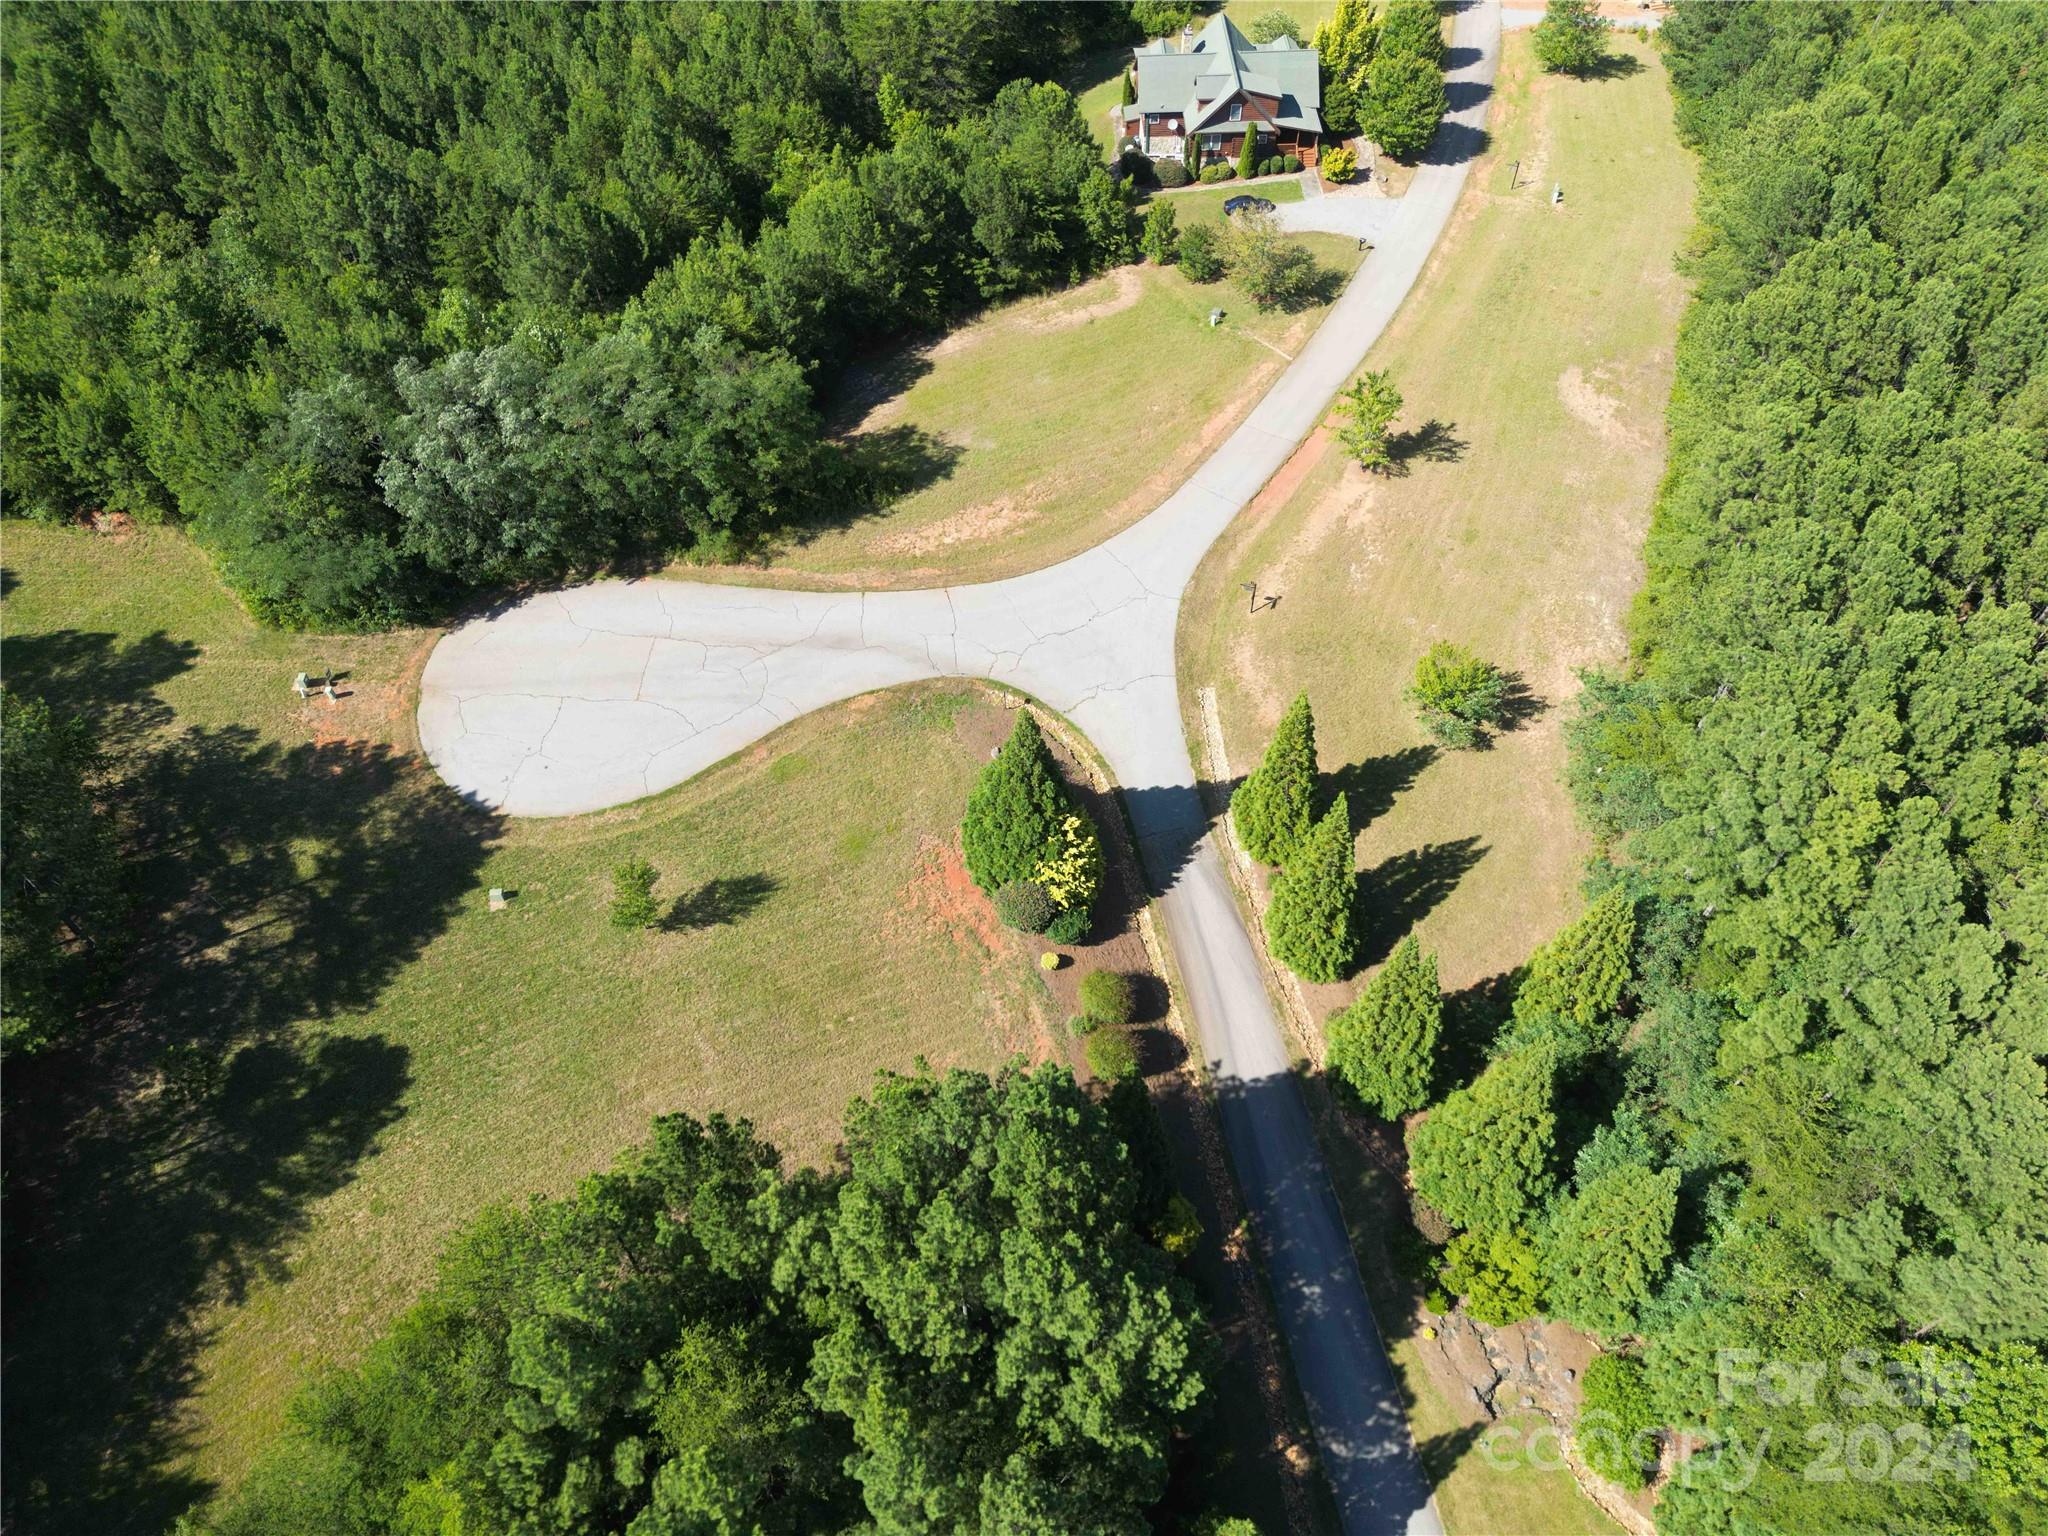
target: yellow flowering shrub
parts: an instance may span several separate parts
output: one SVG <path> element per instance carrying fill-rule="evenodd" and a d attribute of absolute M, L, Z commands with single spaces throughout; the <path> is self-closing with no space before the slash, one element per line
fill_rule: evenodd
<path fill-rule="evenodd" d="M 1034 871 L 1032 878 L 1048 895 L 1056 908 L 1062 911 L 1091 905 L 1100 886 L 1103 862 L 1099 840 L 1085 818 L 1077 814 L 1069 814 L 1063 818 L 1057 839 Z"/>

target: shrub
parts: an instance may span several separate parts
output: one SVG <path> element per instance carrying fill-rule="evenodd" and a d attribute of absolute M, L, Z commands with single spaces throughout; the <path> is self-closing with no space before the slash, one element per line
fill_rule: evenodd
<path fill-rule="evenodd" d="M 1183 274 L 1195 283 L 1208 283 L 1218 280 L 1223 274 L 1223 263 L 1217 231 L 1211 224 L 1196 224 L 1180 233 L 1177 250 L 1178 264 Z"/>
<path fill-rule="evenodd" d="M 1092 928 L 1092 912 L 1088 906 L 1077 906 L 1058 912 L 1044 931 L 1044 936 L 1053 942 L 1070 944 L 1081 942 Z"/>
<path fill-rule="evenodd" d="M 1237 162 L 1238 173 L 1241 177 L 1249 179 L 1257 174 L 1260 162 L 1257 152 L 1257 129 L 1247 121 Z"/>
<path fill-rule="evenodd" d="M 1303 163 L 1298 155 L 1290 153 L 1281 157 L 1281 168 L 1284 173 L 1291 174 L 1300 172 L 1303 168 Z"/>
<path fill-rule="evenodd" d="M 1123 176 L 1134 184 L 1147 185 L 1154 181 L 1153 161 L 1134 145 L 1119 153 L 1118 167 Z"/>
<path fill-rule="evenodd" d="M 1418 710 L 1423 727 L 1441 744 L 1456 748 L 1479 746 L 1487 727 L 1498 724 L 1507 689 L 1505 674 L 1460 645 L 1439 641 L 1418 661 L 1414 682 L 1406 694 Z"/>
<path fill-rule="evenodd" d="M 999 888 L 992 901 L 999 919 L 1012 929 L 1033 934 L 1043 934 L 1053 921 L 1055 910 L 1051 899 L 1042 886 L 1032 880 L 1011 880 Z"/>
<path fill-rule="evenodd" d="M 1334 183 L 1348 182 L 1356 173 L 1358 161 L 1356 150 L 1348 145 L 1341 145 L 1326 152 L 1320 159 L 1320 170 L 1325 179 Z"/>
<path fill-rule="evenodd" d="M 1150 260 L 1158 264 L 1168 264 L 1174 260 L 1178 244 L 1177 215 L 1171 202 L 1161 199 L 1152 202 L 1146 212 L 1140 244 L 1143 254 Z"/>
<path fill-rule="evenodd" d="M 1262 162 L 1259 173 L 1263 176 L 1269 176 L 1281 174 L 1283 170 L 1283 162 L 1282 157 L 1275 155 Z"/>
<path fill-rule="evenodd" d="M 1411 1192 L 1409 1198 L 1411 1222 L 1417 1233 L 1432 1246 L 1441 1247 L 1451 1240 L 1454 1230 L 1445 1217 L 1417 1192 Z"/>
<path fill-rule="evenodd" d="M 1062 816 L 1060 825 L 1032 873 L 1032 880 L 1043 888 L 1057 911 L 1088 910 L 1098 892 L 1103 868 L 1100 841 L 1089 819 L 1077 810 Z"/>
<path fill-rule="evenodd" d="M 1128 1035 L 1116 1030 L 1104 1029 L 1089 1034 L 1085 1049 L 1089 1069 L 1096 1077 L 1106 1082 L 1114 1082 L 1137 1077 L 1138 1066 L 1135 1048 Z"/>
<path fill-rule="evenodd" d="M 1039 962 L 1040 968 L 1045 971 L 1052 972 L 1059 970 L 1063 963 L 1065 957 L 1058 952 L 1049 950 L 1042 953 Z"/>
<path fill-rule="evenodd" d="M 1542 1303 L 1539 1250 L 1524 1235 L 1513 1232 L 1492 1233 L 1473 1231 L 1454 1237 L 1446 1247 L 1442 1274 L 1445 1285 L 1466 1299 L 1467 1309 L 1480 1323 L 1503 1328 L 1535 1314 Z"/>
<path fill-rule="evenodd" d="M 1236 167 L 1227 162 L 1220 162 L 1202 169 L 1199 180 L 1207 185 L 1235 179 L 1237 175 Z"/>
<path fill-rule="evenodd" d="M 1603 1354 L 1592 1358 L 1583 1375 L 1580 1413 L 1573 1436 L 1586 1464 L 1601 1476 L 1630 1490 L 1643 1488 L 1657 1463 L 1656 1418 L 1650 1389 L 1641 1360 L 1630 1356 Z"/>
<path fill-rule="evenodd" d="M 1169 1199 L 1166 1210 L 1156 1225 L 1154 1234 L 1161 1248 L 1176 1262 L 1183 1262 L 1194 1253 L 1204 1230 L 1194 1206 L 1177 1190 Z"/>
<path fill-rule="evenodd" d="M 1082 1012 L 1068 1017 L 1068 1027 L 1071 1033 L 1078 1038 L 1084 1038 L 1092 1034 L 1099 1026 L 1099 1021 Z"/>
<path fill-rule="evenodd" d="M 613 869 L 613 894 L 609 907 L 609 920 L 612 926 L 626 930 L 646 929 L 653 926 L 658 916 L 658 905 L 653 895 L 653 889 L 658 877 L 656 869 L 644 860 L 634 859 L 620 864 Z"/>
<path fill-rule="evenodd" d="M 1130 1021 L 1134 1004 L 1133 989 L 1129 978 L 1121 972 L 1097 969 L 1082 978 L 1079 989 L 1079 1000 L 1085 1014 L 1102 1024 L 1123 1025 Z"/>
<path fill-rule="evenodd" d="M 1184 187 L 1190 184 L 1191 178 L 1186 165 L 1179 159 L 1166 158 L 1153 161 L 1152 173 L 1159 185 L 1168 188 Z"/>

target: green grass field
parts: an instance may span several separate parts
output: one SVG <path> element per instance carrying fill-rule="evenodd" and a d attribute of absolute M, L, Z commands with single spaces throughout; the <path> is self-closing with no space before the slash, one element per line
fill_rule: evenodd
<path fill-rule="evenodd" d="M 1322 318 L 1324 303 L 1296 312 L 1259 314 L 1230 280 L 1197 286 L 1174 269 L 1133 264 L 1052 296 L 1013 302 L 931 344 L 892 353 L 852 379 L 834 424 L 849 435 L 911 430 L 932 447 L 927 481 L 875 515 L 792 542 L 765 566 L 727 567 L 723 574 L 739 579 L 839 586 L 923 586 L 1000 577 L 1042 567 L 1097 544 L 1162 501 L 1247 412 Z M 1327 296 L 1333 299 L 1360 259 L 1353 241 L 1332 235 L 1302 236 L 1328 273 Z M 1180 225 L 1221 222 L 1222 188 L 1172 198 Z M 1261 184 L 1267 197 L 1300 196 L 1293 182 Z M 1223 325 L 1207 323 L 1212 306 L 1226 310 Z"/>
<path fill-rule="evenodd" d="M 24 1463 L 95 1485 L 106 1529 L 131 1529 L 247 1465 L 308 1373 L 350 1356 L 421 1288 L 443 1237 L 485 1203 L 562 1189 L 644 1135 L 653 1114 L 680 1109 L 746 1114 L 795 1160 L 829 1155 L 845 1103 L 886 1067 L 984 1065 L 1051 1048 L 1050 1001 L 1020 943 L 997 927 L 954 852 L 959 806 L 1009 716 L 980 688 L 913 687 L 817 712 L 676 791 L 609 813 L 566 821 L 506 821 L 466 808 L 412 752 L 413 679 L 431 633 L 325 640 L 260 632 L 234 607 L 188 540 L 159 531 L 114 538 L 5 525 L 7 680 L 115 722 L 110 743 L 137 784 L 142 900 L 119 1059 L 93 1064 L 104 1098 L 56 1188 L 32 1192 L 72 1243 L 11 1267 L 9 1391 Z M 622 935 L 604 921 L 612 866 L 637 854 L 658 866 L 666 930 Z M 164 1040 L 203 1041 L 186 1081 L 212 1085 L 192 1110 L 155 1070 Z M 339 703 L 293 698 L 292 672 L 346 671 Z M 124 1447 L 119 1466 L 85 1462 L 113 1424 Z M 505 912 L 486 910 L 491 886 L 515 893 Z"/>
<path fill-rule="evenodd" d="M 1662 465 L 1673 339 L 1686 294 L 1672 264 L 1689 224 L 1692 165 L 1675 140 L 1663 70 L 1641 41 L 1616 40 L 1637 72 L 1588 83 L 1538 75 L 1524 34 L 1508 38 L 1493 110 L 1494 144 L 1478 162 L 1446 240 L 1366 365 L 1390 370 L 1407 403 L 1397 426 L 1415 433 L 1399 474 L 1368 478 L 1319 433 L 1209 555 L 1182 609 L 1181 674 L 1192 740 L 1201 740 L 1198 688 L 1215 688 L 1233 772 L 1253 766 L 1288 699 L 1305 687 L 1315 705 L 1322 766 L 1350 791 L 1372 961 L 1412 928 L 1437 956 L 1447 992 L 1507 972 L 1575 913 L 1586 845 L 1562 782 L 1562 735 L 1579 669 L 1623 655 L 1622 618 L 1641 577 L 1640 544 Z M 1417 658 L 1438 638 L 1462 642 L 1520 676 L 1536 712 L 1484 751 L 1439 752 L 1426 740 L 1402 696 Z M 1469 1443 L 1434 1467 L 1451 1530 L 1553 1536 L 1610 1528 L 1565 1478 L 1495 1472 Z M 1413 1396 L 1417 1437 L 1452 1449 L 1470 1407 L 1424 1369 L 1408 1319 L 1385 1310 L 1381 1324 Z M 1303 988 L 1311 1017 L 1321 1018 L 1356 992 L 1357 985 Z M 1278 604 L 1251 615 L 1238 589 L 1247 580 Z M 1365 1231 L 1384 1208 L 1360 1197 L 1352 1214 Z M 1566 189 L 1563 208 L 1548 204 L 1553 181 Z"/>

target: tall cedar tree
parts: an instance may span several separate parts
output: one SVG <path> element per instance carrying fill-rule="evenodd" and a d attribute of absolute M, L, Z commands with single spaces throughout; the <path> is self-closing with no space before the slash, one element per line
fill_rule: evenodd
<path fill-rule="evenodd" d="M 1580 917 L 1536 952 L 1516 993 L 1514 1011 L 1516 1031 L 1548 1029 L 1556 1034 L 1568 1057 L 1608 1047 L 1618 1041 L 1625 1025 L 1619 1011 L 1631 976 L 1631 957 L 1635 931 L 1635 903 L 1618 885 L 1601 896 Z"/>
<path fill-rule="evenodd" d="M 1413 933 L 1404 939 L 1361 996 L 1331 1020 L 1327 1030 L 1329 1067 L 1384 1119 L 1396 1120 L 1428 1103 L 1442 1016 L 1436 957 L 1423 954 Z"/>
<path fill-rule="evenodd" d="M 1524 1224 L 1552 1190 L 1556 1123 L 1553 1105 L 1559 1057 L 1555 1043 L 1541 1040 L 1493 1061 L 1473 1084 L 1450 1095 L 1407 1133 L 1411 1172 L 1417 1191 L 1452 1223 L 1467 1230 L 1505 1231 Z"/>
<path fill-rule="evenodd" d="M 1336 982 L 1356 968 L 1358 943 L 1355 909 L 1357 887 L 1352 834 L 1345 795 L 1340 794 L 1325 815 L 1315 823 L 1275 881 L 1264 923 L 1273 955 L 1305 980 L 1317 983 Z"/>
<path fill-rule="evenodd" d="M 990 763 L 984 767 L 968 799 L 962 829 L 964 856 L 970 874 L 983 891 L 992 893 L 1013 880 L 1032 880 L 1042 860 L 1058 841 L 1063 818 L 1070 813 L 1066 794 L 1030 710 L 1020 707 L 1012 733 Z"/>
<path fill-rule="evenodd" d="M 1244 125 L 1244 133 L 1237 168 L 1240 179 L 1252 179 L 1257 173 L 1258 162 L 1257 151 L 1257 130 L 1255 125 L 1247 119 Z"/>
<path fill-rule="evenodd" d="M 1285 865 L 1300 846 L 1311 827 L 1318 770 L 1313 715 L 1306 692 L 1298 694 L 1279 724 L 1261 763 L 1234 791 L 1231 804 L 1238 838 L 1252 858 L 1269 865 Z"/>

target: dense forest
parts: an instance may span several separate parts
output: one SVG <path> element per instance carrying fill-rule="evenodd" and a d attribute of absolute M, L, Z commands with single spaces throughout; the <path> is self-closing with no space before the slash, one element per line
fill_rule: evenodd
<path fill-rule="evenodd" d="M 356 1367 L 309 1388 L 293 1410 L 293 1427 L 209 1529 L 221 1536 L 476 1531 L 558 1536 L 603 1532 L 1028 1531 L 1143 1532 L 1143 1511 L 1166 1491 L 1171 1435 L 1200 1404 L 1213 1342 L 1186 1286 L 1144 1230 L 1165 1213 L 1171 1178 L 1142 1084 L 1123 1084 L 1105 1105 L 1090 1098 L 1063 1067 L 887 1078 L 849 1110 L 841 1167 L 784 1176 L 776 1153 L 742 1124 L 665 1116 L 648 1144 L 564 1199 L 486 1212 L 448 1249 L 437 1284 Z"/>
<path fill-rule="evenodd" d="M 1078 52 L 1132 31 L 1127 5 L 879 2 L 855 5 L 11 5 L 4 42 L 5 481 L 12 508 L 57 519 L 108 513 L 186 521 L 255 612 L 290 626 L 356 627 L 433 613 L 476 585 L 554 576 L 624 557 L 743 551 L 774 528 L 847 510 L 917 470 L 919 443 L 878 442 L 857 458 L 821 443 L 817 405 L 856 348 L 1130 257 L 1129 210 L 1070 94 L 1048 81 Z"/>
<path fill-rule="evenodd" d="M 1741 1531 L 2040 1530 L 2048 1526 L 2048 1137 L 2048 759 L 2043 654 L 2048 569 L 2048 7 L 1688 4 L 1663 32 L 1681 130 L 1702 155 L 1701 233 L 1687 261 L 1698 289 L 1679 341 L 1670 469 L 1656 509 L 1627 675 L 1594 679 L 1572 740 L 1574 790 L 1613 854 L 1602 880 L 1633 904 L 1633 972 L 1625 1018 L 1589 1053 L 1563 1041 L 1558 1122 L 1619 1102 L 1578 1160 L 1579 1200 L 1625 1155 L 1677 1178 L 1673 1260 L 1641 1302 L 1603 1323 L 1638 1363 L 1646 1423 L 1707 1434 L 1661 1495 L 1657 1524 L 1672 1536 Z"/>

